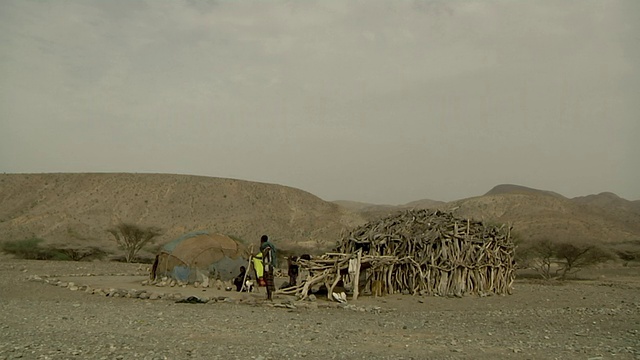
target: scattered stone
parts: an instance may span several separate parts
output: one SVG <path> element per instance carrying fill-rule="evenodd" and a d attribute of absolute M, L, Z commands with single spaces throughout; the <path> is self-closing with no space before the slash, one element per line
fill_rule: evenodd
<path fill-rule="evenodd" d="M 220 280 L 216 280 L 215 285 L 215 286 L 218 290 L 222 290 L 225 286 L 223 282 Z"/>

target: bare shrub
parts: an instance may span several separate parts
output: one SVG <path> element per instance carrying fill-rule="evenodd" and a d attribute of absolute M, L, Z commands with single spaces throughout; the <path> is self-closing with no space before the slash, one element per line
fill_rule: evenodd
<path fill-rule="evenodd" d="M 569 275 L 574 275 L 583 268 L 590 265 L 594 265 L 612 259 L 612 253 L 598 246 L 573 242 L 555 242 L 546 238 L 545 239 L 531 240 L 522 245 L 518 250 L 525 264 L 530 268 L 536 270 L 541 277 L 546 280 L 555 279 L 566 279 Z"/>
<path fill-rule="evenodd" d="M 93 246 L 89 247 L 79 247 L 75 248 L 71 247 L 65 247 L 61 248 L 51 247 L 51 248 L 60 253 L 65 255 L 69 260 L 76 261 L 86 261 L 98 259 L 103 259 L 108 253 L 108 252 L 98 247 Z"/>
<path fill-rule="evenodd" d="M 559 266 L 555 274 L 561 279 L 565 279 L 567 276 L 576 274 L 581 268 L 592 265 L 604 262 L 612 258 L 611 254 L 602 248 L 597 246 L 572 243 L 561 243 L 556 245 L 555 250 L 555 256 L 557 257 Z"/>
<path fill-rule="evenodd" d="M 45 240 L 41 238 L 34 237 L 32 238 L 3 242 L 0 249 L 7 254 L 11 254 L 21 259 L 38 260 L 68 260 L 68 257 L 63 253 L 55 249 L 47 247 L 42 247 L 41 245 Z"/>
<path fill-rule="evenodd" d="M 137 225 L 126 223 L 121 223 L 116 226 L 107 230 L 108 232 L 112 234 L 119 248 L 125 251 L 124 252 L 125 261 L 129 263 L 135 259 L 138 252 L 145 246 L 154 242 L 157 236 L 161 235 L 162 233 L 161 229 L 154 227 L 142 227 Z"/>
<path fill-rule="evenodd" d="M 519 247 L 517 252 L 519 261 L 525 266 L 534 269 L 543 278 L 547 280 L 553 278 L 552 267 L 554 263 L 555 247 L 552 241 L 548 239 L 541 239 L 524 243 Z"/>
<path fill-rule="evenodd" d="M 631 240 L 611 245 L 610 250 L 618 256 L 618 258 L 622 260 L 625 266 L 629 264 L 629 262 L 640 261 L 640 240 Z"/>

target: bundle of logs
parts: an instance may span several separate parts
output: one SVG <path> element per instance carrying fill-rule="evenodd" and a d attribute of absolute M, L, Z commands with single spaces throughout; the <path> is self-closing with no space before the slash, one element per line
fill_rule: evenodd
<path fill-rule="evenodd" d="M 514 246 L 510 232 L 510 227 L 489 225 L 483 222 L 456 218 L 450 213 L 428 210 L 412 210 L 374 222 L 369 223 L 353 230 L 338 243 L 335 251 L 310 260 L 299 260 L 298 265 L 309 272 L 308 278 L 299 285 L 280 291 L 287 294 L 295 294 L 305 299 L 314 285 L 326 285 L 330 300 L 333 289 L 340 281 L 351 283 L 353 291 L 353 298 L 357 298 L 359 291 L 368 290 L 375 296 L 399 293 L 445 296 L 511 294 L 515 275 Z"/>

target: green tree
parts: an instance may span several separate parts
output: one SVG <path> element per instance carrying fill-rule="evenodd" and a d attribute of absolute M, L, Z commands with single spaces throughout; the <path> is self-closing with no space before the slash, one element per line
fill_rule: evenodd
<path fill-rule="evenodd" d="M 112 234 L 119 248 L 125 251 L 125 261 L 129 263 L 133 261 L 138 252 L 146 245 L 154 243 L 157 237 L 162 234 L 161 229 L 156 227 L 143 227 L 128 223 L 121 223 L 116 226 L 107 230 L 108 232 Z"/>

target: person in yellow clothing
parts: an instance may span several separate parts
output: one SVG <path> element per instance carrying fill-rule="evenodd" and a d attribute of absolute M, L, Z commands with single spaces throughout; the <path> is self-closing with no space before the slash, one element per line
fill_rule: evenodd
<path fill-rule="evenodd" d="M 255 271 L 256 278 L 258 281 L 258 286 L 265 286 L 264 279 L 264 269 L 262 259 L 262 253 L 260 252 L 252 258 L 252 265 Z"/>

